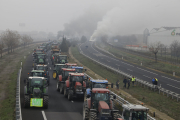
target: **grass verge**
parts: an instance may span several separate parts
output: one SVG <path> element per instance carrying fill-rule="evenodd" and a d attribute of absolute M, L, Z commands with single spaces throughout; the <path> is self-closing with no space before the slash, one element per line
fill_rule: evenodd
<path fill-rule="evenodd" d="M 179 106 L 180 108 L 180 102 L 176 102 L 176 100 L 172 100 L 171 98 L 166 98 L 168 97 L 161 95 L 163 94 L 158 94 L 158 92 L 154 92 L 150 90 L 147 88 L 143 88 L 139 86 L 132 87 L 131 86 L 129 90 L 125 89 L 123 89 L 123 78 L 117 74 L 113 73 L 115 72 L 110 71 L 99 65 L 92 62 L 92 61 L 80 54 L 76 46 L 71 48 L 72 49 L 71 51 L 74 57 L 81 63 L 86 66 L 94 72 L 103 77 L 103 78 L 107 78 L 111 83 L 115 83 L 117 80 L 118 78 L 120 81 L 120 88 L 121 88 L 126 92 L 133 96 L 135 98 L 142 102 L 146 105 L 152 106 L 153 107 L 162 112 L 163 112 L 169 116 L 177 120 L 180 118 L 180 111 Z M 125 97 L 129 102 L 134 103 L 134 100 L 129 100 L 128 96 L 127 98 Z M 121 92 L 119 95 L 121 96 Z"/>

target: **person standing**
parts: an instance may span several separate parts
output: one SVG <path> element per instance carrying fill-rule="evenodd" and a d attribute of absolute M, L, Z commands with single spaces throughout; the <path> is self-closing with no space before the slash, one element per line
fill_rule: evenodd
<path fill-rule="evenodd" d="M 126 84 L 127 82 L 126 76 L 123 81 L 124 85 L 123 87 L 126 88 Z"/>
<path fill-rule="evenodd" d="M 127 83 L 128 85 L 127 89 L 129 89 L 130 85 L 130 79 L 131 78 L 127 79 Z"/>
<path fill-rule="evenodd" d="M 155 85 L 155 78 L 152 79 L 152 84 Z"/>
<path fill-rule="evenodd" d="M 158 85 L 158 80 L 159 79 L 155 78 L 155 85 Z"/>
<path fill-rule="evenodd" d="M 117 80 L 116 85 L 117 90 L 119 90 L 119 80 Z"/>
<path fill-rule="evenodd" d="M 133 75 L 132 80 L 132 81 L 133 87 L 135 82 L 135 77 Z"/>

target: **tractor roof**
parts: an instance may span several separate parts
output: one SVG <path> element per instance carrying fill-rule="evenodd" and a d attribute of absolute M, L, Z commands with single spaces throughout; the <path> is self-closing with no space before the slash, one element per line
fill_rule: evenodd
<path fill-rule="evenodd" d="M 83 67 L 75 66 L 71 66 L 71 68 L 78 69 L 83 69 Z"/>
<path fill-rule="evenodd" d="M 96 83 L 108 83 L 108 81 L 106 80 L 96 80 L 92 79 L 94 80 L 90 80 L 91 82 Z"/>
<path fill-rule="evenodd" d="M 45 72 L 42 70 L 33 70 L 30 72 Z"/>
<path fill-rule="evenodd" d="M 61 56 L 68 56 L 66 55 L 58 55 Z"/>
<path fill-rule="evenodd" d="M 54 64 L 57 66 L 64 66 L 66 64 Z"/>
<path fill-rule="evenodd" d="M 44 77 L 29 77 L 29 79 L 37 78 L 46 79 Z"/>
<path fill-rule="evenodd" d="M 35 49 L 38 50 L 44 50 L 41 48 L 37 48 L 39 49 Z"/>
<path fill-rule="evenodd" d="M 37 55 L 44 55 L 45 56 L 47 54 L 41 53 Z"/>
<path fill-rule="evenodd" d="M 127 104 L 123 104 L 123 106 L 122 107 L 130 111 L 130 110 L 137 111 L 148 111 L 150 109 L 148 108 L 147 108 L 141 105 Z"/>
<path fill-rule="evenodd" d="M 62 68 L 63 71 L 75 71 L 75 69 L 67 68 Z"/>
<path fill-rule="evenodd" d="M 42 65 L 40 64 L 35 66 L 42 66 L 47 67 L 47 65 Z"/>
<path fill-rule="evenodd" d="M 74 76 L 84 76 L 84 73 L 69 73 L 69 75 Z"/>
<path fill-rule="evenodd" d="M 59 51 L 59 49 L 53 49 L 53 51 Z"/>
<path fill-rule="evenodd" d="M 66 63 L 66 65 L 73 66 L 77 66 L 77 64 L 75 63 Z"/>
<path fill-rule="evenodd" d="M 93 88 L 92 91 L 94 93 L 109 93 L 111 92 L 107 89 L 101 88 Z"/>

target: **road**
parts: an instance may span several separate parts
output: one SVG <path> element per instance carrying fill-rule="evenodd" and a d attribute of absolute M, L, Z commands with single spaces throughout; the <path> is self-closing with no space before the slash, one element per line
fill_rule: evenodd
<path fill-rule="evenodd" d="M 32 67 L 33 59 L 31 55 L 28 56 L 26 61 L 24 65 L 22 70 L 21 81 L 21 93 L 20 91 L 21 99 L 21 106 L 22 116 L 23 120 L 63 120 L 82 120 L 83 105 L 83 101 L 77 101 L 79 100 L 72 101 L 68 101 L 68 99 L 63 96 L 63 95 L 56 91 L 56 80 L 52 79 L 52 71 L 53 67 L 51 63 L 51 61 L 49 57 L 50 56 L 50 52 L 48 52 L 47 55 L 48 55 L 47 60 L 49 68 L 50 78 L 51 79 L 49 89 L 49 105 L 48 109 L 38 108 L 25 108 L 23 107 L 24 87 L 24 79 L 28 77 L 28 71 L 29 73 L 32 69 Z"/>
<path fill-rule="evenodd" d="M 118 70 L 118 69 L 124 72 L 132 75 L 141 79 L 145 81 L 151 82 L 153 77 L 154 77 L 158 78 L 158 84 L 162 86 L 164 88 L 174 92 L 180 94 L 180 79 L 174 77 L 169 75 L 163 74 L 164 73 L 153 71 L 155 70 L 148 69 L 144 67 L 140 66 L 130 63 L 127 62 L 121 59 L 116 58 L 112 56 L 106 54 L 106 55 L 97 49 L 98 48 L 93 47 L 93 42 L 89 42 L 89 41 L 80 46 L 80 47 L 83 52 L 83 53 L 92 58 L 104 64 L 112 67 Z M 85 47 L 88 46 L 88 48 Z"/>

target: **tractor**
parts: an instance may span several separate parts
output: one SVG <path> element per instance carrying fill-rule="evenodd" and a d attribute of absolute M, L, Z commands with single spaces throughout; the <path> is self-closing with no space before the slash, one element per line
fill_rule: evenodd
<path fill-rule="evenodd" d="M 39 53 L 35 55 L 33 60 L 36 64 L 37 63 L 42 60 L 39 59 L 43 59 L 44 62 L 46 58 L 46 54 L 44 54 L 40 53 L 39 55 Z"/>
<path fill-rule="evenodd" d="M 48 93 L 47 81 L 46 78 L 42 77 L 29 77 L 27 81 L 26 80 L 26 85 L 24 87 L 24 106 L 25 108 L 34 107 L 41 107 L 48 108 L 48 104 L 49 100 Z"/>
<path fill-rule="evenodd" d="M 149 110 L 149 109 L 141 105 L 127 104 L 123 104 L 122 107 L 123 108 L 122 117 L 123 120 L 147 120 L 147 114 Z"/>
<path fill-rule="evenodd" d="M 36 65 L 34 68 L 34 70 L 41 70 L 45 71 L 45 72 L 49 77 L 48 66 L 46 65 Z"/>
<path fill-rule="evenodd" d="M 56 64 L 54 65 L 53 76 L 52 74 L 53 78 L 53 79 L 57 79 L 59 75 L 63 74 L 62 73 L 62 68 L 66 68 L 66 65 L 64 64 Z"/>
<path fill-rule="evenodd" d="M 109 99 L 111 98 L 110 95 L 111 95 L 109 90 L 108 89 L 100 88 L 93 88 L 91 92 L 91 97 L 86 99 L 86 101 L 84 101 L 83 108 L 83 120 L 116 120 L 121 117 L 120 116 L 119 111 L 114 109 L 113 104 L 113 100 L 116 99 L 116 96 L 113 96 L 113 99 Z"/>
<path fill-rule="evenodd" d="M 58 56 L 54 56 L 54 64 L 63 64 L 68 63 L 67 59 L 67 55 L 56 55 Z"/>
<path fill-rule="evenodd" d="M 77 64 L 75 63 L 66 63 L 67 67 L 67 68 L 71 68 L 73 66 L 77 66 Z"/>
<path fill-rule="evenodd" d="M 28 73 L 31 78 L 32 77 L 45 77 L 47 79 L 47 83 L 49 86 L 50 82 L 50 76 L 43 70 L 33 70 L 29 73 L 31 74 Z"/>
<path fill-rule="evenodd" d="M 58 78 L 57 85 L 57 91 L 60 91 L 61 94 L 63 94 L 64 90 L 65 81 L 68 79 L 69 73 L 74 73 L 75 71 L 75 69 L 66 68 L 62 68 L 62 74 L 58 76 L 59 80 Z"/>
<path fill-rule="evenodd" d="M 91 97 L 91 92 L 90 91 L 94 88 L 103 88 L 108 89 L 108 85 L 111 85 L 111 88 L 113 88 L 113 84 L 108 84 L 108 81 L 106 80 L 98 80 L 100 79 L 96 80 L 92 79 L 94 80 L 90 80 L 86 82 L 87 84 L 87 88 L 84 96 L 84 100 L 87 100 L 85 99 Z"/>
<path fill-rule="evenodd" d="M 68 100 L 71 101 L 69 100 L 73 100 L 73 98 L 84 98 L 84 93 L 86 90 L 86 85 L 84 77 L 84 73 L 69 73 L 69 77 L 68 78 L 65 82 L 64 91 L 64 96 L 67 97 L 68 95 Z"/>
<path fill-rule="evenodd" d="M 60 53 L 56 53 L 52 54 L 50 58 L 52 62 L 52 66 L 53 65 L 55 56 L 60 55 L 62 54 Z"/>

